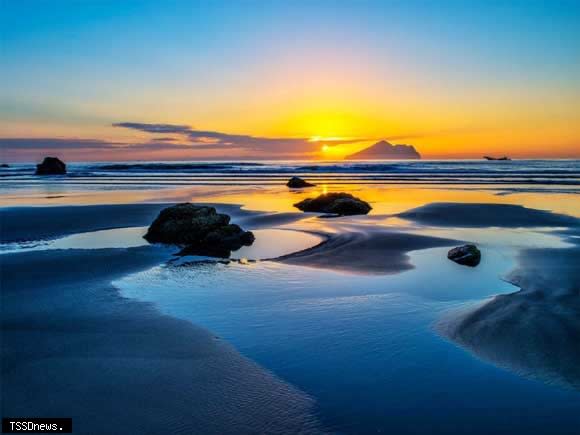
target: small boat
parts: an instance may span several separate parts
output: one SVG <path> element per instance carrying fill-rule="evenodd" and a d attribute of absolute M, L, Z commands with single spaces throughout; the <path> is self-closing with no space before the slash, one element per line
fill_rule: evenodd
<path fill-rule="evenodd" d="M 506 156 L 500 157 L 499 158 L 488 156 L 484 156 L 484 159 L 491 161 L 509 161 L 512 159 Z"/>

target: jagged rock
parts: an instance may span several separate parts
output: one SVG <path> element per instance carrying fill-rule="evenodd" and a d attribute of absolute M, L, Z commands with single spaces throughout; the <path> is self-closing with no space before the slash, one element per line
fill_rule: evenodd
<path fill-rule="evenodd" d="M 469 244 L 465 245 L 451 249 L 448 253 L 448 259 L 449 259 L 459 264 L 468 266 L 473 267 L 477 266 L 480 262 L 481 258 L 481 252 L 475 245 Z"/>
<path fill-rule="evenodd" d="M 55 157 L 45 157 L 42 163 L 37 164 L 36 175 L 59 175 L 66 174 L 66 164 L 59 159 Z"/>
<path fill-rule="evenodd" d="M 308 198 L 298 203 L 293 205 L 304 212 L 316 212 L 343 215 L 350 215 L 367 214 L 372 208 L 368 203 L 353 196 L 347 193 L 329 193 L 320 195 L 316 198 Z"/>
<path fill-rule="evenodd" d="M 301 188 L 312 187 L 316 185 L 311 183 L 310 183 L 298 177 L 293 177 L 287 182 L 287 186 L 290 188 Z"/>
<path fill-rule="evenodd" d="M 182 203 L 162 210 L 159 215 L 150 226 L 144 238 L 151 243 L 157 243 L 174 244 L 182 247 L 181 255 L 206 255 L 224 257 L 229 257 L 230 252 L 251 245 L 254 241 L 254 234 L 244 230 L 235 224 L 230 224 L 230 216 L 218 213 L 214 207 L 196 205 L 189 203 Z"/>

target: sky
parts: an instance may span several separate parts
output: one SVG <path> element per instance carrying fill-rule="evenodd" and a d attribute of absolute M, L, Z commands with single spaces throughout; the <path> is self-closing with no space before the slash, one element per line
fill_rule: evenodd
<path fill-rule="evenodd" d="M 413 0 L 351 1 L 215 1 L 116 1 L 0 0 L 0 159 L 7 162 L 35 161 L 46 155 L 57 155 L 68 161 L 234 159 L 340 159 L 384 138 L 394 144 L 413 144 L 424 158 L 479 158 L 483 155 L 508 155 L 518 158 L 580 158 L 580 1 Z"/>

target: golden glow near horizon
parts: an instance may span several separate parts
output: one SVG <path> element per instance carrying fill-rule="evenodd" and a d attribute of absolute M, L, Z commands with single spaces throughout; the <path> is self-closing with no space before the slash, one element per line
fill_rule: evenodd
<path fill-rule="evenodd" d="M 337 65 L 313 71 L 299 71 L 291 65 L 285 70 L 244 88 L 232 88 L 225 94 L 205 94 L 204 89 L 186 88 L 178 98 L 148 90 L 140 91 L 138 100 L 122 100 L 114 105 L 114 117 L 97 108 L 93 118 L 67 120 L 59 119 L 6 119 L 0 120 L 1 137 L 97 139 L 130 144 L 146 142 L 162 135 L 112 127 L 111 122 L 140 120 L 145 123 L 189 125 L 200 129 L 236 135 L 248 135 L 267 138 L 305 138 L 313 144 L 308 152 L 287 148 L 278 154 L 265 148 L 258 152 L 250 148 L 224 151 L 217 147 L 166 149 L 160 144 L 158 149 L 138 150 L 103 150 L 83 151 L 70 148 L 63 150 L 69 160 L 162 160 L 230 158 L 265 159 L 282 158 L 339 160 L 384 138 L 394 144 L 409 144 L 414 146 L 424 158 L 477 158 L 489 154 L 509 155 L 514 158 L 580 157 L 580 135 L 575 92 L 550 94 L 550 88 L 536 88 L 530 93 L 515 89 L 475 88 L 458 90 L 452 89 L 438 90 L 422 88 L 410 74 L 404 79 L 391 72 L 391 81 L 383 83 L 380 78 L 366 70 L 348 70 Z M 40 157 L 24 149 L 20 158 L 26 161 Z M 65 112 L 74 114 L 81 109 L 72 105 Z M 288 73 L 302 80 L 286 82 Z M 342 70 L 343 76 L 332 75 L 335 70 Z M 276 89 L 286 89 L 285 93 L 277 93 Z M 155 106 L 144 103 L 155 100 Z M 398 83 L 407 83 L 407 89 Z M 104 120 L 109 115 L 109 124 Z"/>
<path fill-rule="evenodd" d="M 3 158 L 19 161 L 33 161 L 47 153 L 61 153 L 68 160 L 290 159 L 340 159 L 380 140 L 415 146 L 423 158 L 480 158 L 484 154 L 507 155 L 515 158 L 580 157 L 580 81 L 578 51 L 580 9 L 575 2 L 508 2 L 500 7 L 491 1 L 467 2 L 334 2 L 332 9 L 324 2 L 272 2 L 254 7 L 243 2 L 203 2 L 203 7 L 193 8 L 189 2 L 151 2 L 145 9 L 130 2 L 98 2 L 104 19 L 95 16 L 92 2 L 78 2 L 73 9 L 64 2 L 36 2 L 33 9 L 25 2 L 4 2 L 2 12 L 10 26 L 3 26 L 1 81 L 4 85 L 0 105 L 0 139 L 35 138 L 62 145 L 43 149 L 31 143 L 14 146 Z M 186 126 L 232 140 L 187 143 L 187 133 L 175 139 L 161 130 L 118 129 L 111 125 L 118 122 Z M 78 147 L 74 139 L 108 142 L 99 147 Z M 240 144 L 240 135 L 250 139 Z"/>
<path fill-rule="evenodd" d="M 281 70 L 246 87 L 230 87 L 224 94 L 206 93 L 205 89 L 187 88 L 177 97 L 147 89 L 139 91 L 137 99 L 114 101 L 114 115 L 108 114 L 109 105 L 94 105 L 96 112 L 90 116 L 66 119 L 67 115 L 81 112 L 83 105 L 67 107 L 63 119 L 35 113 L 34 119 L 6 117 L 0 121 L 1 137 L 97 139 L 127 143 L 144 143 L 160 135 L 112 127 L 111 122 L 138 120 L 145 123 L 189 125 L 199 129 L 238 135 L 281 138 L 305 138 L 313 144 L 309 152 L 285 149 L 282 158 L 339 160 L 384 138 L 394 144 L 409 144 L 414 146 L 424 158 L 479 158 L 487 154 L 509 155 L 514 158 L 555 157 L 580 157 L 580 132 L 578 128 L 577 93 L 556 92 L 548 87 L 534 88 L 532 93 L 525 90 L 481 86 L 457 89 L 424 88 L 411 73 L 402 78 L 392 71 L 388 83 L 370 71 L 328 62 L 328 66 L 309 71 L 299 70 L 291 64 L 278 66 Z M 64 150 L 69 160 L 163 160 L 229 158 L 266 159 L 279 157 L 265 148 L 257 153 L 250 148 L 225 151 L 207 146 L 202 149 L 166 149 L 160 144 L 158 149 L 77 151 L 71 148 Z M 37 158 L 31 151 L 23 150 L 21 160 Z M 300 80 L 288 81 L 288 75 Z M 156 100 L 155 105 L 145 103 Z"/>

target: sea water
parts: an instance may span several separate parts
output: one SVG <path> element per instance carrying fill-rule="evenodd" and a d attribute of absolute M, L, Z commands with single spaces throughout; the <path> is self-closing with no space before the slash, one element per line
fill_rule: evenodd
<path fill-rule="evenodd" d="M 361 275 L 267 262 L 248 264 L 189 264 L 186 268 L 163 265 L 124 278 L 114 283 L 125 296 L 153 302 L 164 312 L 200 324 L 234 345 L 242 353 L 312 396 L 316 400 L 321 419 L 332 430 L 349 433 L 474 433 L 478 434 L 519 433 L 533 434 L 570 433 L 580 424 L 580 394 L 527 379 L 482 361 L 439 336 L 433 328 L 435 322 L 451 311 L 480 304 L 497 294 L 509 293 L 519 290 L 501 278 L 515 266 L 513 256 L 501 250 L 487 250 L 478 268 L 467 268 L 448 261 L 445 247 L 411 253 L 412 270 L 392 275 Z"/>

